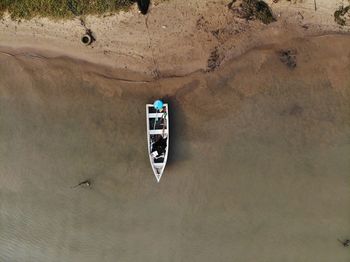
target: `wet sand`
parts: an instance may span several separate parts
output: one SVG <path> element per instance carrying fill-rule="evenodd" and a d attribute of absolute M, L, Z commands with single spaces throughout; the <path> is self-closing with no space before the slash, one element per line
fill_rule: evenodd
<path fill-rule="evenodd" d="M 154 82 L 141 82 L 119 81 L 101 69 L 93 69 L 85 64 L 63 58 L 48 59 L 32 56 L 0 56 L 0 261 L 262 261 L 301 261 L 310 262 L 349 261 L 350 253 L 336 239 L 350 238 L 350 181 L 350 36 L 324 36 L 296 40 L 252 50 L 213 73 L 196 73 L 186 77 L 165 79 Z M 159 185 L 155 181 L 146 153 L 145 104 L 160 96 L 169 102 L 171 110 L 171 149 L 169 163 Z M 278 52 L 283 48 L 295 49 L 297 65 L 295 69 L 289 68 L 280 61 Z M 92 188 L 71 188 L 89 177 L 92 181 Z"/>

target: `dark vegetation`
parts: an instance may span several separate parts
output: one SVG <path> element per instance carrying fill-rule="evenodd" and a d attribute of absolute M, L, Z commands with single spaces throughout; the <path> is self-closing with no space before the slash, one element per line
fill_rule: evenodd
<path fill-rule="evenodd" d="M 219 54 L 218 48 L 216 47 L 211 53 L 208 59 L 208 61 L 207 68 L 208 66 L 207 72 L 212 71 L 219 67 L 222 61 L 222 57 Z"/>
<path fill-rule="evenodd" d="M 111 12 L 116 12 L 122 10 L 127 10 L 136 0 L 0 0 L 0 16 L 4 14 L 7 10 L 13 19 L 29 19 L 35 16 L 49 17 L 54 18 L 71 18 L 77 16 L 93 14 L 101 14 Z M 146 1 L 142 0 L 144 6 Z"/>
<path fill-rule="evenodd" d="M 276 21 L 268 4 L 261 0 L 234 0 L 227 6 L 232 10 L 240 17 L 248 20 L 252 20 L 257 19 L 266 24 Z"/>
<path fill-rule="evenodd" d="M 350 5 L 345 7 L 344 6 L 340 6 L 338 10 L 335 11 L 334 16 L 335 22 L 342 26 L 346 25 L 346 21 L 345 17 L 347 14 L 350 18 Z"/>

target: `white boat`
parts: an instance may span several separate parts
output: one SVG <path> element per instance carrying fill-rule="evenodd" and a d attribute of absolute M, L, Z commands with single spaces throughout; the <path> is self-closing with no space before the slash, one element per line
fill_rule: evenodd
<path fill-rule="evenodd" d="M 155 109 L 152 104 L 147 104 L 146 107 L 147 132 L 148 152 L 152 169 L 157 180 L 159 182 L 163 174 L 166 164 L 168 156 L 169 146 L 169 125 L 168 104 L 163 104 L 163 109 L 160 111 Z"/>

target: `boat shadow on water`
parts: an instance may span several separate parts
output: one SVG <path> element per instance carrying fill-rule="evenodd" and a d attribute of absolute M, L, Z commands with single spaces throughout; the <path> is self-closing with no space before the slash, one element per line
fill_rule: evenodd
<path fill-rule="evenodd" d="M 186 140 L 187 126 L 184 112 L 175 97 L 166 96 L 161 99 L 165 102 L 169 104 L 169 148 L 167 164 L 165 170 L 165 172 L 170 169 L 176 164 L 176 165 L 180 162 L 188 159 L 189 155 L 188 147 L 186 147 Z"/>

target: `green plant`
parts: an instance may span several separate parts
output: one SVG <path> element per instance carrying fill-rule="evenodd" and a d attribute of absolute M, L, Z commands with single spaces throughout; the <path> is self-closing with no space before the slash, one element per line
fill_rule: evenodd
<path fill-rule="evenodd" d="M 116 12 L 120 10 L 124 10 L 128 8 L 133 4 L 134 0 L 0 0 L 0 15 L 7 11 L 13 19 L 29 19 L 35 16 L 57 18 L 71 18 L 75 16 L 94 14 L 100 14 L 108 12 Z"/>
<path fill-rule="evenodd" d="M 272 22 L 276 21 L 268 5 L 268 4 L 261 0 L 233 0 L 228 4 L 228 8 L 230 9 L 239 17 L 249 20 L 257 19 L 261 21 L 265 24 L 268 24 Z"/>
<path fill-rule="evenodd" d="M 346 7 L 342 6 L 340 6 L 338 10 L 335 11 L 334 16 L 335 22 L 339 24 L 340 25 L 344 26 L 346 23 L 346 21 L 344 17 L 348 12 L 350 9 L 350 5 Z"/>

